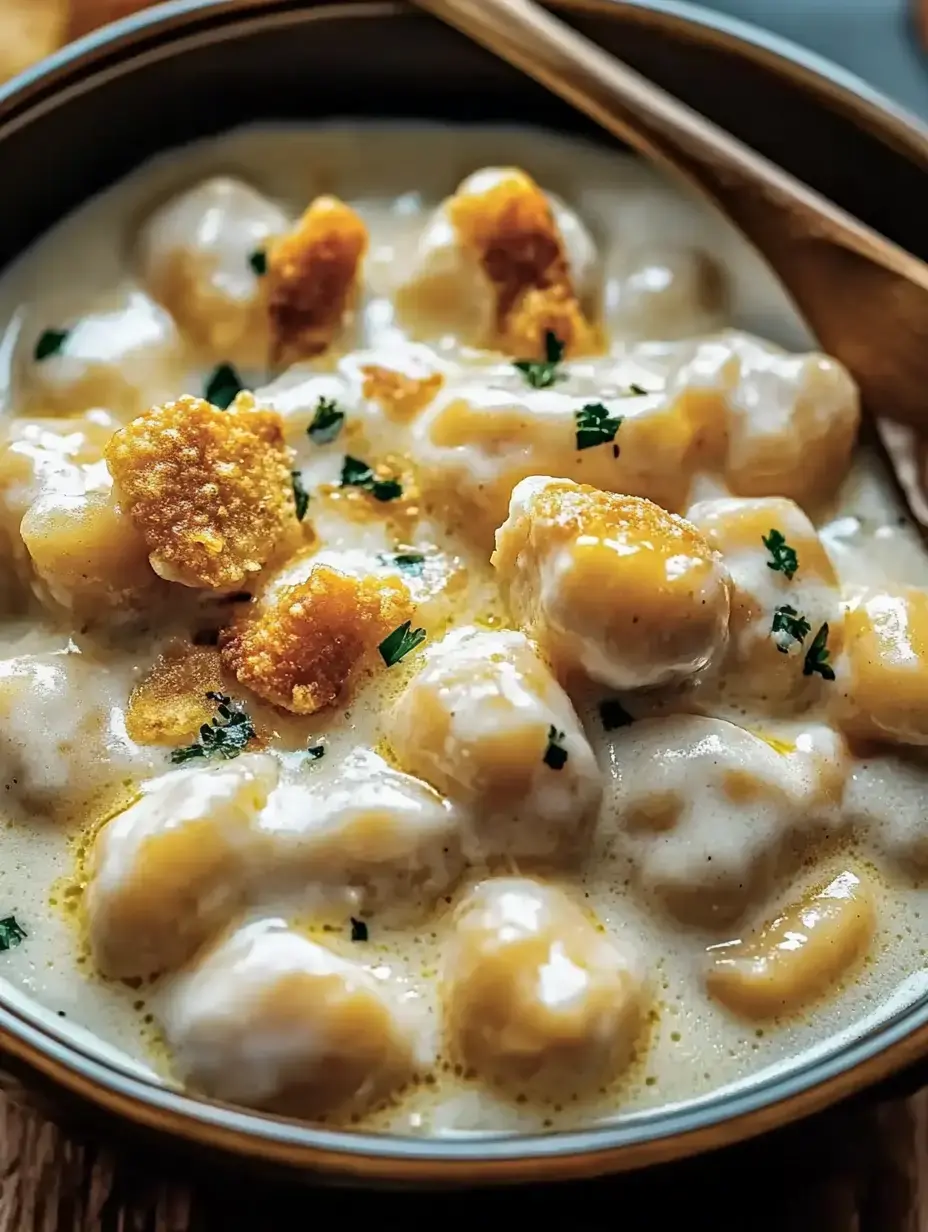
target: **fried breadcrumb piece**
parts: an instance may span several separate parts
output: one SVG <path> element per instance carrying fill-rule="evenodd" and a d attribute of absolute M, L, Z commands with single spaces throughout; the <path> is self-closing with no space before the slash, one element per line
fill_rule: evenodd
<path fill-rule="evenodd" d="M 122 505 L 145 539 L 152 568 L 163 578 L 192 587 L 219 589 L 237 587 L 276 554 L 299 540 L 300 533 L 291 480 L 291 450 L 285 445 L 282 420 L 277 412 L 257 408 L 252 398 L 239 397 L 231 408 L 222 411 L 203 399 L 188 396 L 151 408 L 112 436 L 104 454 Z"/>
<path fill-rule="evenodd" d="M 222 692 L 222 668 L 218 650 L 210 647 L 192 647 L 183 643 L 175 643 L 159 656 L 149 673 L 131 692 L 125 716 L 126 730 L 131 739 L 141 744 L 170 745 L 187 743 L 195 738 L 201 726 L 212 719 L 216 710 L 216 700 L 207 695 Z"/>
<path fill-rule="evenodd" d="M 412 605 L 408 590 L 398 578 L 350 577 L 330 567 L 318 564 L 304 582 L 284 589 L 262 616 L 237 623 L 222 633 L 220 642 L 223 665 L 258 696 L 293 713 L 311 714 L 336 702 L 355 670 L 383 638 L 411 615 Z"/>
<path fill-rule="evenodd" d="M 463 192 L 450 199 L 446 208 L 462 245 L 474 253 L 496 292 L 496 345 L 507 352 L 525 358 L 544 358 L 546 333 L 551 332 L 564 344 L 566 355 L 588 354 L 603 349 L 598 331 L 586 320 L 573 286 L 565 245 L 544 192 L 527 174 L 514 168 L 507 177 L 483 192 Z"/>
<path fill-rule="evenodd" d="M 371 364 L 363 366 L 361 370 L 364 380 L 362 391 L 364 398 L 377 402 L 390 419 L 400 422 L 410 421 L 432 401 L 442 387 L 445 378 L 441 372 L 435 372 L 423 377 L 414 377 L 393 369 Z"/>
<path fill-rule="evenodd" d="M 356 299 L 361 263 L 368 246 L 368 232 L 362 220 L 350 207 L 335 197 L 322 196 L 312 202 L 292 231 L 272 242 L 267 250 L 266 284 L 272 335 L 272 358 L 275 363 L 290 362 L 319 354 L 330 346 Z"/>

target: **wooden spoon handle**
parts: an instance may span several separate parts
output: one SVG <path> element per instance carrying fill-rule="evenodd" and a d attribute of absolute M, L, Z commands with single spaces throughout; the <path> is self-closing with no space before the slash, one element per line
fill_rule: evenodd
<path fill-rule="evenodd" d="M 919 262 L 887 241 L 546 11 L 531 0 L 418 0 L 418 4 L 519 68 L 644 155 L 682 176 L 723 210 L 771 260 L 780 244 L 803 238 L 827 238 L 908 277 Z M 775 228 L 768 225 L 772 210 L 778 214 Z"/>

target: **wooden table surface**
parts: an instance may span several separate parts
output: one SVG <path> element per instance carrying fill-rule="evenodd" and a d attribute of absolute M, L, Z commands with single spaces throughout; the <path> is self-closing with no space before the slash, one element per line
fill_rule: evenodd
<path fill-rule="evenodd" d="M 654 1232 L 663 1228 L 745 1232 L 928 1232 L 928 1090 L 909 1098 L 857 1101 L 756 1143 L 647 1173 L 586 1184 L 487 1192 L 471 1191 L 456 1196 L 353 1193 L 251 1180 L 240 1168 L 209 1171 L 126 1140 L 113 1144 L 94 1131 L 62 1126 L 17 1083 L 0 1079 L 0 1232 L 254 1232 L 308 1227 L 334 1210 L 343 1229 L 358 1227 L 365 1216 L 429 1219 L 453 1208 L 495 1226 L 512 1217 L 541 1219 L 542 1228 L 568 1220 L 570 1228 Z M 60 42 L 140 6 L 147 0 L 0 0 L 0 77 Z"/>
<path fill-rule="evenodd" d="M 664 1229 L 722 1232 L 924 1232 L 928 1227 L 928 1092 L 897 1100 L 859 1100 L 752 1143 L 648 1172 L 590 1182 L 455 1193 L 377 1193 L 330 1189 L 254 1179 L 240 1166 L 204 1168 L 179 1155 L 164 1156 L 155 1146 L 109 1142 L 98 1133 L 62 1128 L 53 1117 L 33 1106 L 23 1089 L 12 1083 L 0 1095 L 0 1232 L 268 1232 L 310 1226 L 332 1211 L 343 1229 L 358 1229 L 374 1217 L 422 1222 L 453 1211 L 496 1227 L 515 1219 L 541 1221 L 542 1229 L 568 1222 L 569 1229 L 607 1229 L 611 1232 L 660 1232 Z"/>

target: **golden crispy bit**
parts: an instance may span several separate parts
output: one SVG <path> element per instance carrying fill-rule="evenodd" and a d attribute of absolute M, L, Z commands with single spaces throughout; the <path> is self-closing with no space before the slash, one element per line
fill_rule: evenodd
<path fill-rule="evenodd" d="M 202 399 L 186 396 L 174 402 L 152 408 L 115 433 L 104 452 L 121 503 L 145 538 L 152 567 L 162 577 L 188 586 L 219 589 L 238 586 L 279 551 L 299 539 L 291 475 L 291 450 L 285 445 L 281 418 L 276 412 L 255 408 L 253 399 L 240 399 L 224 412 Z"/>
<path fill-rule="evenodd" d="M 568 355 L 584 354 L 601 348 L 597 331 L 586 321 L 573 286 L 565 247 L 547 198 L 541 188 L 525 172 L 515 171 L 483 193 L 463 193 L 448 200 L 448 214 L 463 246 L 474 252 L 496 292 L 496 343 L 503 349 L 524 358 L 545 358 L 545 334 L 554 331 Z"/>
<path fill-rule="evenodd" d="M 385 636 L 411 615 L 412 605 L 408 590 L 397 578 L 355 578 L 318 564 L 303 583 L 283 589 L 272 606 L 257 618 L 242 621 L 225 630 L 220 639 L 223 665 L 237 676 L 239 682 L 264 699 L 293 713 L 312 714 L 336 701 L 361 661 Z"/>
<path fill-rule="evenodd" d="M 217 703 L 206 694 L 222 691 L 221 661 L 218 650 L 210 647 L 192 647 L 185 644 L 177 644 L 170 647 L 158 658 L 148 675 L 135 687 L 130 695 L 126 712 L 126 730 L 131 739 L 142 744 L 170 745 L 187 743 L 195 738 L 202 724 L 209 722 L 215 715 Z"/>
<path fill-rule="evenodd" d="M 390 418 L 402 422 L 412 419 L 432 401 L 442 386 L 444 378 L 440 371 L 421 378 L 412 377 L 393 369 L 371 364 L 363 366 L 361 370 L 364 377 L 362 391 L 365 398 L 377 402 Z"/>
<path fill-rule="evenodd" d="M 312 202 L 292 231 L 274 241 L 267 249 L 267 272 L 265 281 L 272 332 L 273 360 L 277 363 L 313 356 L 327 349 L 340 329 L 345 315 L 352 307 L 357 292 L 361 261 L 368 247 L 368 234 L 364 223 L 352 209 L 335 197 L 322 196 Z"/>

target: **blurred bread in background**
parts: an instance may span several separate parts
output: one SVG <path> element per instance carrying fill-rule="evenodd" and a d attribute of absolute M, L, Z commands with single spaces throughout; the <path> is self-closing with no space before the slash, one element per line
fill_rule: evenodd
<path fill-rule="evenodd" d="M 0 81 L 6 80 L 64 44 L 87 33 L 100 26 L 152 5 L 157 0 L 0 0 Z"/>
<path fill-rule="evenodd" d="M 60 46 L 68 37 L 68 26 L 72 0 L 0 0 L 0 79 L 5 80 Z M 73 0 L 75 6 L 83 6 L 84 0 Z"/>

